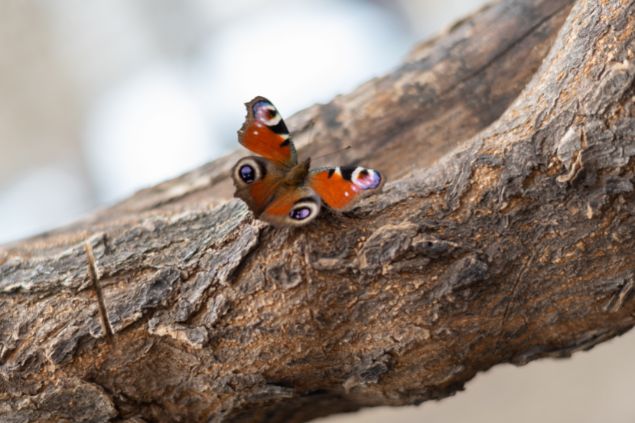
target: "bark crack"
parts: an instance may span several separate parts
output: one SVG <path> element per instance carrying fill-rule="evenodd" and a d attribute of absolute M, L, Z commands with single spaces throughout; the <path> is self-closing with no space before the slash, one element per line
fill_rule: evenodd
<path fill-rule="evenodd" d="M 110 324 L 100 281 L 99 273 L 96 262 L 92 246 L 89 241 L 85 241 L 84 244 L 88 267 L 88 271 L 92 286 L 96 295 L 102 328 L 108 340 L 112 342 L 114 335 L 113 330 Z"/>

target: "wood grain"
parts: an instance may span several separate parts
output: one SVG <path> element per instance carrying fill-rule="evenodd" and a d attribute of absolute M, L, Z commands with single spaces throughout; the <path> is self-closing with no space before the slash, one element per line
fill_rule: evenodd
<path fill-rule="evenodd" d="M 627 331 L 635 322 L 635 196 L 633 192 L 635 143 L 635 1 L 549 1 L 513 0 L 498 2 L 466 18 L 437 37 L 416 47 L 401 67 L 325 104 L 307 109 L 288 120 L 303 157 L 352 143 L 340 160 L 358 161 L 383 170 L 393 182 L 345 216 L 326 213 L 304 229 L 276 229 L 255 220 L 239 200 L 229 200 L 229 170 L 238 153 L 146 190 L 74 224 L 0 249 L 0 418 L 4 421 L 237 421 L 302 422 L 316 417 L 370 406 L 415 404 L 453 394 L 478 372 L 507 361 L 520 365 L 542 357 L 565 357 Z M 114 340 L 106 340 L 83 243 L 91 246 Z M 309 128 L 318 133 L 309 145 Z"/>

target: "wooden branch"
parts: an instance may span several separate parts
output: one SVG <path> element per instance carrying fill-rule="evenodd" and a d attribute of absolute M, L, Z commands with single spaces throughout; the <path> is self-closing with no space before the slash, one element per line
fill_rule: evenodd
<path fill-rule="evenodd" d="M 327 213 L 303 229 L 276 229 L 254 220 L 242 202 L 231 200 L 227 172 L 236 154 L 144 191 L 79 223 L 0 249 L 0 421 L 244 421 L 297 422 L 367 406 L 412 404 L 453 394 L 478 372 L 505 361 L 520 364 L 545 356 L 565 357 L 627 331 L 635 322 L 635 195 L 633 191 L 635 143 L 635 1 L 508 0 L 495 4 L 458 23 L 446 33 L 415 48 L 405 63 L 393 72 L 325 105 L 307 109 L 290 120 L 303 155 L 353 144 L 342 160 L 358 160 L 383 170 L 394 182 L 345 217 Z M 100 290 L 107 316 L 100 312 Z M 315 142 L 307 144 L 311 125 Z"/>

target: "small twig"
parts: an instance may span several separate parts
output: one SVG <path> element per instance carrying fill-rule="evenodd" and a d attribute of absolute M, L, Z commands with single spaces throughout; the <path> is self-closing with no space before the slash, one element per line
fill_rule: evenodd
<path fill-rule="evenodd" d="M 84 249 L 86 253 L 90 278 L 97 297 L 101 320 L 102 328 L 104 331 L 108 340 L 112 341 L 114 338 L 114 334 L 109 322 L 103 294 L 99 282 L 99 278 L 95 259 L 92 247 L 89 241 L 84 241 Z"/>

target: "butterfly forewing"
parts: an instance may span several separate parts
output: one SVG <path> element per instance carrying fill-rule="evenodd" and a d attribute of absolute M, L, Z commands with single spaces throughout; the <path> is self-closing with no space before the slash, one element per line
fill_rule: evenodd
<path fill-rule="evenodd" d="M 358 166 L 356 167 L 338 167 L 317 169 L 310 172 L 308 184 L 322 200 L 326 205 L 335 210 L 345 210 L 351 208 L 354 203 L 364 196 L 380 189 L 384 182 L 383 177 L 378 171 L 371 169 Z"/>
<path fill-rule="evenodd" d="M 288 167 L 290 167 L 297 163 L 297 157 L 294 145 L 290 138 L 289 132 L 280 114 L 274 105 L 270 101 L 263 97 L 259 96 L 246 103 L 247 111 L 246 119 L 242 127 L 239 131 L 239 142 L 248 149 L 257 154 L 263 157 Z"/>

